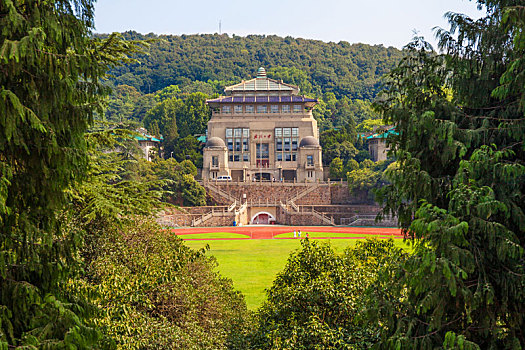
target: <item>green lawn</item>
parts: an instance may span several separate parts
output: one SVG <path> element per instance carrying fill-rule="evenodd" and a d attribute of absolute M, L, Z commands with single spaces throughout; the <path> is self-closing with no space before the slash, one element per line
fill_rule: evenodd
<path fill-rule="evenodd" d="M 185 239 L 200 239 L 221 238 L 242 238 L 247 239 L 251 238 L 248 235 L 228 232 L 215 232 L 211 233 L 205 233 L 189 234 L 185 234 L 179 235 L 180 238 Z"/>
<path fill-rule="evenodd" d="M 371 235 L 366 233 L 360 234 L 345 233 L 315 232 L 308 232 L 311 238 L 335 237 L 365 237 L 376 238 L 374 237 L 383 238 L 387 238 L 391 236 L 385 234 L 379 235 Z M 276 235 L 275 234 L 275 238 L 292 238 L 293 236 L 293 232 L 289 232 L 291 233 L 284 233 Z M 305 236 L 306 232 L 306 231 L 302 232 L 302 238 L 306 237 Z"/>
<path fill-rule="evenodd" d="M 254 310 L 261 305 L 265 298 L 265 289 L 271 286 L 275 277 L 284 267 L 290 253 L 300 247 L 300 240 L 261 240 L 212 240 L 190 241 L 184 242 L 190 247 L 196 249 L 203 248 L 207 243 L 210 247 L 208 254 L 216 258 L 219 264 L 219 270 L 222 275 L 232 279 L 235 287 L 245 295 L 248 308 Z M 350 245 L 355 245 L 358 240 L 351 239 L 322 240 L 329 241 L 336 251 L 341 252 Z M 400 239 L 394 241 L 398 247 L 408 248 Z"/>

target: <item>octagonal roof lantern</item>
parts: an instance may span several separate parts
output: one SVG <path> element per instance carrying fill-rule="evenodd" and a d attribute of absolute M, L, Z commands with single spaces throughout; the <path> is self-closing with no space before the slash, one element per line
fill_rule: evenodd
<path fill-rule="evenodd" d="M 265 78 L 266 76 L 266 71 L 264 67 L 259 67 L 257 73 L 257 78 Z"/>

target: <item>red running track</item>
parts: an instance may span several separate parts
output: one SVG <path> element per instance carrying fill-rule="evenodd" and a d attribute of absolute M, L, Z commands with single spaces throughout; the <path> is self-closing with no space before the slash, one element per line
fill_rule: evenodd
<path fill-rule="evenodd" d="M 344 233 L 361 235 L 364 237 L 347 237 L 356 239 L 365 238 L 369 235 L 378 236 L 386 236 L 396 238 L 404 238 L 400 229 L 394 228 L 372 227 L 338 227 L 316 226 L 245 226 L 243 227 L 216 227 L 186 228 L 174 229 L 171 231 L 180 236 L 188 234 L 210 233 L 217 232 L 223 232 L 243 234 L 252 239 L 272 239 L 275 235 L 301 230 L 304 238 L 304 232 Z M 207 238 L 204 240 L 224 240 L 228 238 Z M 339 239 L 346 237 L 324 237 L 322 238 Z M 242 238 L 230 238 L 231 239 L 244 239 Z"/>

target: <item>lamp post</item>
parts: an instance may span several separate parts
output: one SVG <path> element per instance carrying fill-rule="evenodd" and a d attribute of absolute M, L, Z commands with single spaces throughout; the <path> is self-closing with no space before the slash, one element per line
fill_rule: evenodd
<path fill-rule="evenodd" d="M 259 181 L 262 182 L 262 144 L 261 139 L 259 134 L 259 164 L 260 176 Z"/>
<path fill-rule="evenodd" d="M 170 158 L 173 158 L 173 150 L 170 155 Z"/>

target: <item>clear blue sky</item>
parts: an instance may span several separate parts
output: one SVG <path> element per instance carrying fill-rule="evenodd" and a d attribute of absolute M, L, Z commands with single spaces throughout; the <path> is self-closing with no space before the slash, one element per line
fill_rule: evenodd
<path fill-rule="evenodd" d="M 481 14 L 476 8 L 475 2 L 464 0 L 305 0 L 298 1 L 280 0 L 251 1 L 247 0 L 146 0 L 98 0 L 96 7 L 96 31 L 100 33 L 133 30 L 141 33 L 176 34 L 219 33 L 219 20 L 222 24 L 222 33 L 244 36 L 251 34 L 272 34 L 335 42 L 344 41 L 352 43 L 381 44 L 400 48 L 409 42 L 415 29 L 430 42 L 435 43 L 432 28 L 438 26 L 449 29 L 443 15 L 448 11 L 464 13 L 477 19 Z"/>

